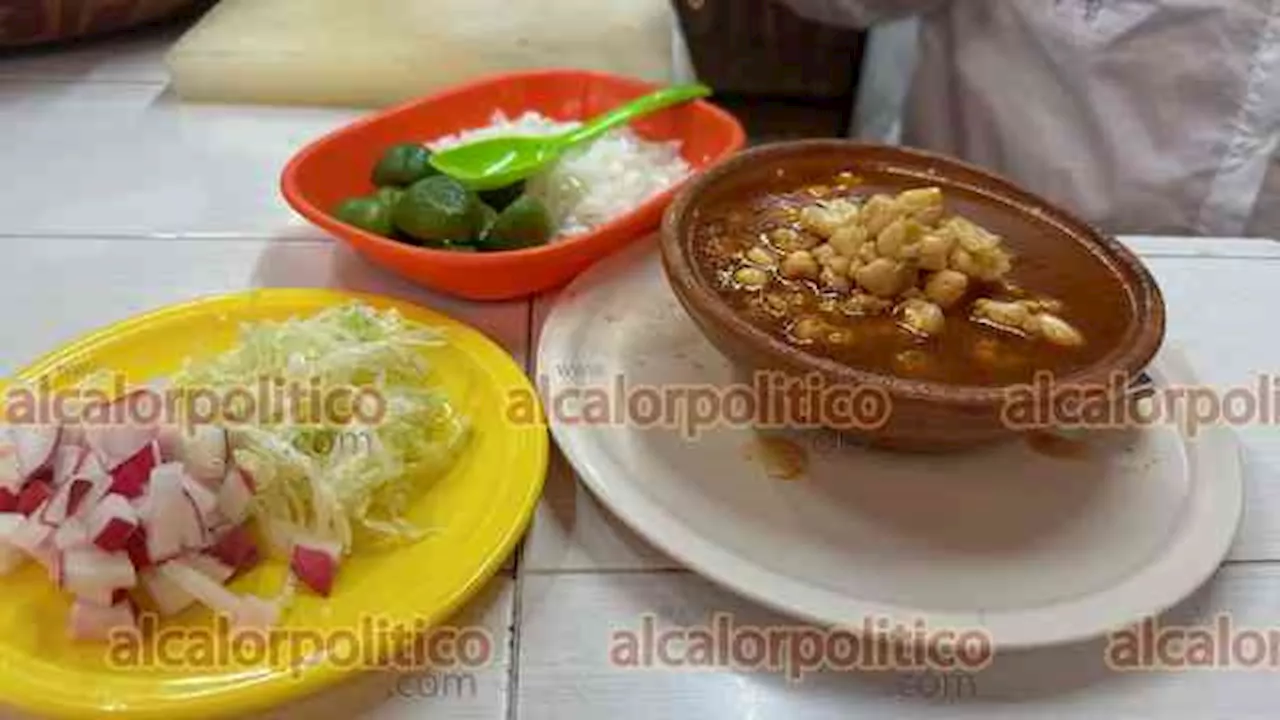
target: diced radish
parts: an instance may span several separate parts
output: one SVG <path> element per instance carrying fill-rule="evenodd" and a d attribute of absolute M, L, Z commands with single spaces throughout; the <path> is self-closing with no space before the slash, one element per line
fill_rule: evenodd
<path fill-rule="evenodd" d="M 74 476 L 94 480 L 111 477 L 109 472 L 96 453 L 91 452 L 87 452 Z"/>
<path fill-rule="evenodd" d="M 77 594 L 92 594 L 105 589 L 131 588 L 137 585 L 137 574 L 126 556 L 121 553 L 106 553 L 90 545 L 80 547 L 57 553 L 57 584 L 68 591 Z"/>
<path fill-rule="evenodd" d="M 181 460 L 183 437 L 183 431 L 179 425 L 171 423 L 159 425 L 156 440 L 162 462 L 172 462 Z"/>
<path fill-rule="evenodd" d="M 136 510 L 125 497 L 115 494 L 109 494 L 89 514 L 87 524 L 87 534 L 94 544 L 104 551 L 113 552 L 124 549 L 128 541 L 138 527 L 139 521 Z"/>
<path fill-rule="evenodd" d="M 67 518 L 72 491 L 72 482 L 58 488 L 54 496 L 42 506 L 38 515 L 41 521 L 52 528 L 56 528 Z"/>
<path fill-rule="evenodd" d="M 42 507 L 56 492 L 51 484 L 43 480 L 34 480 L 26 485 L 18 497 L 15 510 L 25 516 L 29 516 Z"/>
<path fill-rule="evenodd" d="M 198 550 L 206 548 L 210 542 L 210 537 L 204 525 L 200 522 L 198 514 L 192 509 L 187 516 L 188 520 L 184 526 L 183 550 Z"/>
<path fill-rule="evenodd" d="M 8 426 L 0 428 L 0 491 L 6 491 L 15 498 L 26 479 L 19 463 L 17 449 L 11 438 Z"/>
<path fill-rule="evenodd" d="M 119 465 L 111 472 L 112 480 L 110 491 L 128 498 L 136 498 L 144 494 L 152 472 L 160 463 L 160 452 L 156 443 L 152 441 L 130 458 Z"/>
<path fill-rule="evenodd" d="M 219 509 L 215 506 L 208 514 L 204 516 L 204 523 L 208 536 L 212 538 L 229 528 L 231 525 L 222 515 Z"/>
<path fill-rule="evenodd" d="M 82 588 L 73 594 L 77 600 L 103 607 L 109 607 L 115 604 L 119 599 L 116 590 L 106 586 L 94 588 Z"/>
<path fill-rule="evenodd" d="M 0 488 L 0 512 L 8 513 L 17 511 L 20 503 L 20 494 L 15 493 L 14 491 L 6 487 L 7 488 Z"/>
<path fill-rule="evenodd" d="M 143 524 L 146 528 L 147 554 L 153 561 L 163 562 L 176 556 L 192 545 L 202 546 L 204 531 L 194 507 L 188 499 L 184 489 L 184 479 L 187 475 L 180 464 L 167 463 L 157 467 L 152 473 L 148 494 L 141 513 Z"/>
<path fill-rule="evenodd" d="M 342 548 L 338 543 L 314 540 L 296 541 L 291 554 L 290 566 L 295 575 L 305 584 L 319 595 L 327 597 L 331 591 L 340 560 Z"/>
<path fill-rule="evenodd" d="M 151 568 L 140 575 L 140 585 L 151 599 L 157 610 L 161 615 L 166 617 L 179 613 L 196 602 L 196 598 L 184 590 L 166 575 L 159 573 L 157 568 Z"/>
<path fill-rule="evenodd" d="M 57 526 L 63 523 L 67 518 L 76 516 L 88 500 L 91 507 L 96 501 L 96 495 L 102 494 L 95 491 L 95 483 L 89 479 L 77 477 L 66 484 L 58 488 L 54 495 L 44 507 L 41 513 L 41 518 L 45 523 Z"/>
<path fill-rule="evenodd" d="M 183 434 L 180 453 L 185 468 L 192 477 L 215 488 L 227 474 L 229 444 L 225 428 L 209 424 L 193 425 L 188 432 Z"/>
<path fill-rule="evenodd" d="M 96 455 L 106 470 L 113 470 L 139 452 L 154 439 L 155 431 L 149 428 L 125 425 L 119 426 L 112 425 L 104 427 L 91 427 L 86 430 L 86 442 Z"/>
<path fill-rule="evenodd" d="M 216 612 L 227 615 L 236 627 L 266 628 L 275 624 L 279 618 L 280 609 L 278 603 L 250 595 L 238 596 L 227 588 L 182 560 L 174 560 L 158 567 L 159 572 L 195 598 L 202 604 Z"/>
<path fill-rule="evenodd" d="M 180 559 L 170 561 L 158 566 L 157 571 L 208 608 L 235 618 L 240 608 L 241 598 L 221 584 Z"/>
<path fill-rule="evenodd" d="M 101 641 L 110 639 L 113 631 L 120 629 L 132 629 L 137 627 L 135 614 L 132 604 L 126 601 L 108 607 L 104 607 L 78 599 L 72 606 L 69 621 L 69 631 L 72 639 L 84 641 Z"/>
<path fill-rule="evenodd" d="M 173 522 L 159 522 L 152 524 L 145 534 L 146 542 L 146 555 L 154 563 L 164 562 L 180 555 L 184 549 L 184 538 L 180 520 Z"/>
<path fill-rule="evenodd" d="M 182 548 L 186 550 L 199 550 L 205 548 L 210 541 L 205 518 L 201 512 L 201 508 L 211 508 L 217 500 L 197 482 L 188 476 L 184 476 L 180 496 L 184 505 L 183 509 L 174 513 L 180 519 L 181 541 Z"/>
<path fill-rule="evenodd" d="M 9 428 L 9 434 L 16 452 L 18 466 L 25 480 L 51 471 L 53 459 L 61 431 L 61 427 L 56 425 L 16 425 Z"/>
<path fill-rule="evenodd" d="M 340 542 L 304 536 L 300 536 L 295 539 L 293 544 L 295 549 L 300 546 L 309 548 L 323 553 L 333 558 L 335 562 L 339 562 L 343 554 L 343 547 Z"/>
<path fill-rule="evenodd" d="M 112 482 L 110 476 L 103 476 L 96 478 L 88 478 L 91 483 L 90 488 L 76 508 L 76 516 L 86 519 L 97 506 L 109 495 L 110 487 Z"/>
<path fill-rule="evenodd" d="M 71 479 L 80 469 L 89 453 L 86 448 L 73 445 L 61 444 L 56 452 L 53 463 L 52 485 L 61 486 Z"/>
<path fill-rule="evenodd" d="M 208 528 L 218 507 L 218 496 L 204 484 L 190 477 L 185 477 L 183 485 L 184 491 L 189 501 L 200 517 L 202 526 Z"/>
<path fill-rule="evenodd" d="M 210 544 L 211 537 L 194 506 L 188 499 L 186 511 L 183 515 L 182 530 L 182 550 L 202 550 Z"/>
<path fill-rule="evenodd" d="M 23 564 L 27 557 L 25 550 L 16 543 L 15 539 L 22 528 L 26 523 L 26 517 L 15 513 L 1 513 L 0 518 L 0 574 L 7 574 Z"/>
<path fill-rule="evenodd" d="M 52 544 L 51 540 L 54 528 L 40 521 L 37 513 L 25 519 L 23 523 L 15 528 L 8 539 L 11 544 L 25 551 L 34 557 L 44 550 L 52 550 Z"/>
<path fill-rule="evenodd" d="M 83 520 L 74 517 L 68 519 L 53 532 L 53 545 L 60 551 L 66 551 L 88 546 L 92 543 L 90 533 Z"/>
<path fill-rule="evenodd" d="M 158 485 L 181 492 L 185 479 L 189 476 L 183 464 L 178 462 L 167 462 L 156 466 L 151 473 L 149 490 L 154 491 Z"/>
<path fill-rule="evenodd" d="M 74 478 L 69 485 L 70 490 L 67 496 L 66 515 L 70 517 L 77 515 L 89 497 L 93 488 L 93 483 L 87 479 L 79 478 Z"/>
<path fill-rule="evenodd" d="M 219 583 L 225 584 L 231 577 L 235 575 L 236 569 L 230 565 L 223 562 L 211 555 L 202 553 L 192 553 L 182 558 L 187 564 Z"/>
<path fill-rule="evenodd" d="M 113 470 L 122 463 L 133 457 L 158 436 L 158 427 L 153 423 L 138 423 L 138 417 L 143 414 L 138 408 L 151 391 L 139 389 L 126 394 L 113 402 L 105 411 L 107 417 L 101 422 L 93 422 L 85 430 L 85 442 L 98 456 L 108 471 Z M 86 420 L 97 413 L 89 410 L 86 414 Z"/>
<path fill-rule="evenodd" d="M 70 447 L 88 451 L 87 445 L 85 441 L 85 429 L 83 425 L 77 422 L 63 425 L 62 432 L 59 442 L 59 448 Z"/>
<path fill-rule="evenodd" d="M 8 512 L 10 513 L 0 513 L 0 542 L 4 542 L 12 544 L 17 534 L 23 526 L 27 524 L 26 517 L 18 513 Z"/>
<path fill-rule="evenodd" d="M 255 566 L 260 558 L 257 544 L 247 526 L 242 524 L 234 527 L 222 534 L 210 549 L 210 553 L 220 561 L 234 568 L 238 574 Z"/>
<path fill-rule="evenodd" d="M 74 592 L 78 588 L 95 588 L 104 586 L 114 588 L 130 588 L 136 586 L 137 576 L 133 566 L 126 555 L 117 553 L 107 553 L 91 546 L 67 551 L 63 556 L 63 569 L 64 585 Z"/>
<path fill-rule="evenodd" d="M 245 523 L 251 513 L 255 491 L 254 479 L 231 461 L 231 435 L 220 425 L 198 425 L 185 432 L 154 415 L 156 422 L 139 422 L 143 391 L 135 391 L 105 407 L 86 408 L 81 426 L 29 425 L 0 427 L 0 575 L 13 571 L 29 557 L 43 565 L 53 583 L 74 597 L 68 628 L 74 639 L 109 639 L 112 629 L 137 627 L 137 609 L 128 589 L 141 586 L 162 615 L 171 615 L 198 603 L 229 616 L 237 627 L 267 627 L 279 622 L 280 601 L 236 594 L 224 585 L 260 561 L 258 545 Z M 342 555 L 340 544 L 309 539 L 284 546 L 292 548 L 290 588 L 299 580 L 323 596 L 331 593 Z"/>
<path fill-rule="evenodd" d="M 281 609 L 278 602 L 251 595 L 242 596 L 238 613 L 234 619 L 237 628 L 265 629 L 273 627 L 279 622 Z"/>
<path fill-rule="evenodd" d="M 234 466 L 227 474 L 218 491 L 217 499 L 219 512 L 227 523 L 238 524 L 244 521 L 248 515 L 251 502 L 253 498 L 253 491 L 247 479 L 247 475 Z"/>
<path fill-rule="evenodd" d="M 125 551 L 130 561 L 138 571 L 152 567 L 154 564 L 149 554 L 146 527 L 140 524 L 126 541 Z"/>

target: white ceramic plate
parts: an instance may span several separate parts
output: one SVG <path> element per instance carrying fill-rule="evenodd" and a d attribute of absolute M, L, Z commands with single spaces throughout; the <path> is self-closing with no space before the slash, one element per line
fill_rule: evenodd
<path fill-rule="evenodd" d="M 588 387 L 617 399 L 621 377 L 629 388 L 733 383 L 729 364 L 697 331 L 666 285 L 655 244 L 647 241 L 594 267 L 563 291 L 542 332 L 538 368 L 555 439 L 586 484 L 623 521 L 691 569 L 751 599 L 814 622 L 860 628 L 867 618 L 926 623 L 931 629 L 984 629 L 1001 650 L 1089 639 L 1157 614 L 1191 593 L 1211 575 L 1227 552 L 1241 516 L 1243 489 L 1235 438 L 1226 427 L 1204 428 L 1192 439 L 1171 425 L 1097 434 L 1087 455 L 1052 457 L 1021 441 L 964 455 L 910 456 L 840 446 L 830 435 L 794 435 L 810 460 L 806 476 L 788 481 L 772 477 L 750 451 L 757 435 L 750 428 L 720 426 L 691 441 L 673 429 L 640 427 L 630 422 L 580 422 Z M 1195 382 L 1175 352 L 1166 350 L 1148 371 L 1157 386 Z"/>

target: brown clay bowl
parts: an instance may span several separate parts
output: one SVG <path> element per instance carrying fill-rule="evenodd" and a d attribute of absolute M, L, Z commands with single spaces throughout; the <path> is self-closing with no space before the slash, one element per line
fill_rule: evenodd
<path fill-rule="evenodd" d="M 832 176 L 844 170 L 875 177 L 876 188 L 891 192 L 924 185 L 939 185 L 953 208 L 1005 237 L 1022 263 L 1039 273 L 1051 273 L 1056 283 L 1074 283 L 1077 296 L 1104 295 L 1119 299 L 1120 313 L 1109 313 L 1113 338 L 1086 367 L 1055 377 L 1053 384 L 1022 383 L 1017 388 L 1024 402 L 1030 389 L 1040 407 L 1054 407 L 1062 387 L 1084 388 L 1114 403 L 1127 402 L 1125 383 L 1136 380 L 1161 346 L 1166 329 L 1163 297 L 1148 270 L 1127 248 L 1051 202 L 981 168 L 928 152 L 838 140 L 803 140 L 761 146 L 745 151 L 709 170 L 684 188 L 665 212 L 661 235 L 661 254 L 667 278 L 681 304 L 705 336 L 746 378 L 765 373 L 796 378 L 820 378 L 825 385 L 872 389 L 891 403 L 885 421 L 875 425 L 833 427 L 845 435 L 864 444 L 903 451 L 951 451 L 1010 438 L 1033 427 L 1009 423 L 1006 413 L 1011 398 L 1011 386 L 945 384 L 860 369 L 796 346 L 745 319 L 715 290 L 714 279 L 694 261 L 692 229 L 710 206 L 780 176 Z M 1057 416 L 1042 413 L 1042 427 L 1052 427 Z"/>
<path fill-rule="evenodd" d="M 3 10 L 0 14 L 0 49 L 40 46 L 61 43 L 69 43 L 122 31 L 147 24 L 198 13 L 212 4 L 211 0 L 24 0 L 0 4 Z"/>

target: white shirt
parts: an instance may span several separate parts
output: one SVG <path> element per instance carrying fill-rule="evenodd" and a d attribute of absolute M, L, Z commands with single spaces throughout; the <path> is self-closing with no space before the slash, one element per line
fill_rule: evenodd
<path fill-rule="evenodd" d="M 1069 208 L 1108 232 L 1280 236 L 1280 0 L 781 0 L 801 15 L 833 24 L 860 26 L 920 13 L 919 57 L 903 117 L 903 142 L 952 155 L 987 167 Z"/>

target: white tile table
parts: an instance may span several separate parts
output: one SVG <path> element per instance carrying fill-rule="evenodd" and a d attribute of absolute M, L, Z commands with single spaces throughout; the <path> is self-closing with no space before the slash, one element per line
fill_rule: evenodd
<path fill-rule="evenodd" d="M 300 144 L 358 114 L 348 110 L 181 105 L 168 93 L 161 55 L 177 31 L 161 30 L 73 50 L 0 58 L 0 162 L 6 190 L 0 194 L 0 373 L 10 372 L 38 354 L 87 330 L 150 308 L 198 295 L 265 286 L 339 287 L 390 294 L 435 307 L 480 327 L 525 363 L 532 363 L 539 328 L 553 298 L 493 304 L 468 304 L 423 291 L 365 263 L 293 216 L 275 191 L 281 165 Z M 792 684 L 776 673 L 718 670 L 632 670 L 609 662 L 610 637 L 650 613 L 662 627 L 702 623 L 714 613 L 733 612 L 740 622 L 792 623 L 712 586 L 657 551 L 603 510 L 559 460 L 521 554 L 457 620 L 486 626 L 500 645 L 493 664 L 466 678 L 368 676 L 271 713 L 272 718 L 452 718 L 550 720 L 691 717 L 824 719 L 863 718 L 1273 718 L 1280 709 L 1278 672 L 1231 670 L 1122 674 L 1106 668 L 1099 642 L 1004 657 L 972 677 L 911 673 L 825 673 Z M 1221 387 L 1248 384 L 1257 373 L 1270 372 L 1280 347 L 1272 322 L 1280 292 L 1280 244 L 1260 239 L 1125 238 L 1155 272 L 1169 303 L 1169 340 L 1184 348 L 1205 382 Z M 1173 611 L 1170 622 L 1197 622 L 1223 611 L 1252 626 L 1280 629 L 1280 429 L 1242 428 L 1248 489 L 1246 520 L 1228 562 L 1209 585 Z"/>

